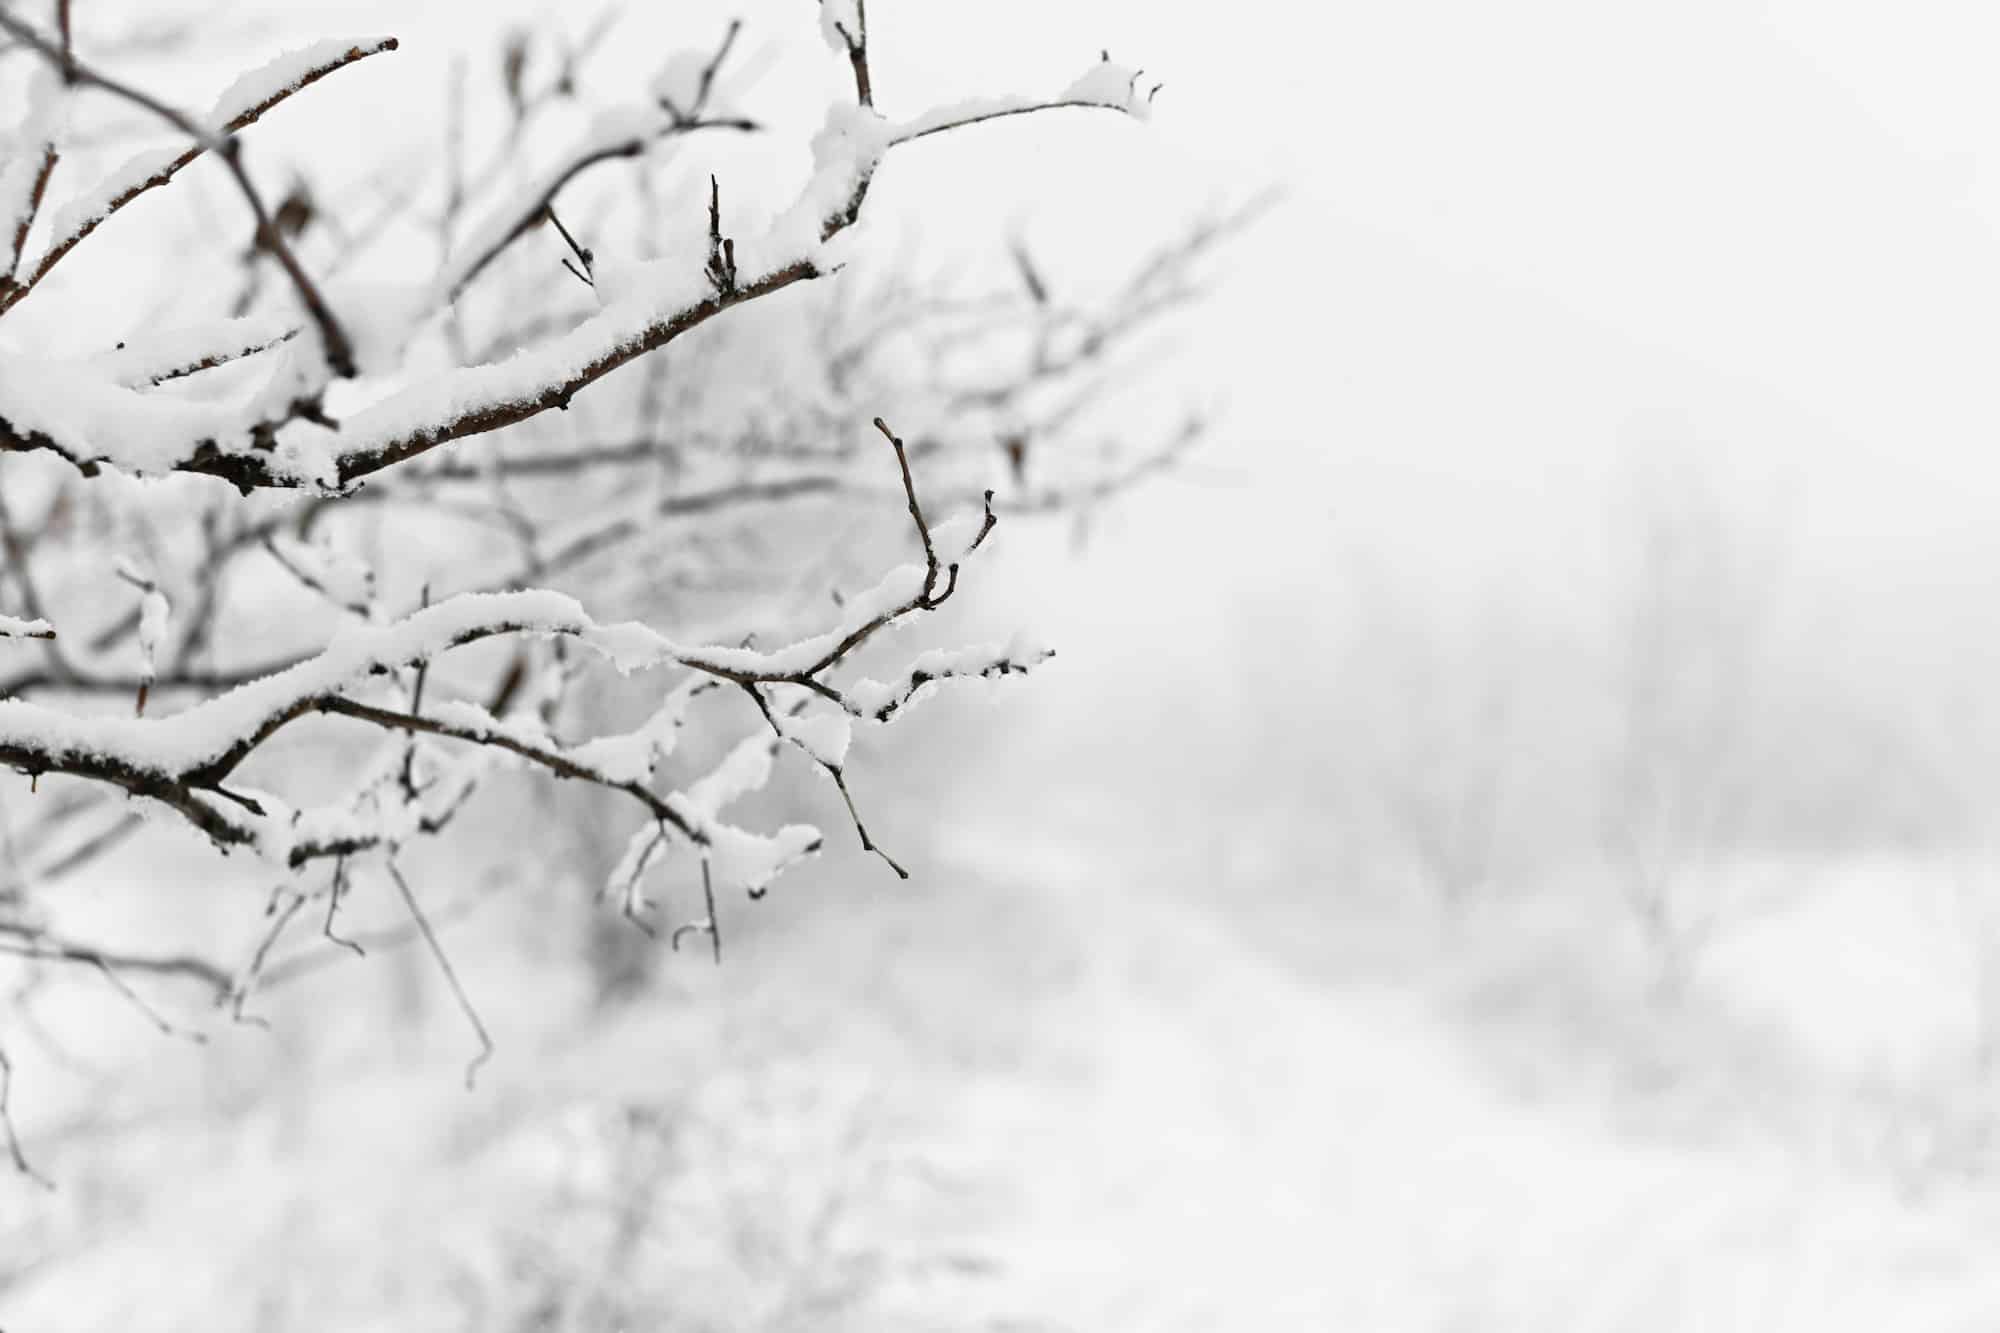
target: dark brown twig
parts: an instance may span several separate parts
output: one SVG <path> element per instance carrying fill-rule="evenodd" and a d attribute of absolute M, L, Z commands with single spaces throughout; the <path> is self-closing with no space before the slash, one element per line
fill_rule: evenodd
<path fill-rule="evenodd" d="M 711 195 L 709 207 L 709 253 L 705 273 L 718 292 L 727 295 L 735 290 L 737 279 L 734 239 L 722 236 L 719 195 L 719 185 L 716 177 L 711 173 Z"/>
<path fill-rule="evenodd" d="M 873 423 L 876 428 L 892 445 L 897 458 L 909 510 L 921 542 L 926 562 L 926 576 L 923 595 L 928 600 L 935 591 L 940 569 L 940 563 L 927 522 L 918 499 L 905 445 L 902 439 L 895 435 L 881 417 L 875 417 Z M 956 565 L 951 570 L 955 579 Z"/>
<path fill-rule="evenodd" d="M 26 205 L 17 223 L 11 242 L 7 266 L 0 274 L 0 312 L 6 309 L 14 292 L 24 290 L 16 281 L 16 275 L 34 222 L 45 198 L 48 185 L 59 159 L 59 150 L 51 143 L 44 147 L 42 162 L 32 183 Z"/>
<path fill-rule="evenodd" d="M 71 0 L 56 0 L 56 15 L 62 56 L 61 69 L 65 84 L 76 83 L 71 10 Z"/>
<path fill-rule="evenodd" d="M 270 339 L 214 353 L 155 372 L 147 376 L 147 383 L 155 387 L 168 382 L 187 377 L 260 354 L 290 341 L 298 335 L 298 329 L 292 329 Z"/>
<path fill-rule="evenodd" d="M 554 226 L 577 260 L 580 268 L 572 266 L 566 258 L 562 265 L 587 286 L 595 288 L 593 258 L 592 252 L 579 244 L 561 221 L 551 204 L 544 209 L 548 221 Z"/>
<path fill-rule="evenodd" d="M 842 797 L 852 824 L 864 850 L 880 857 L 901 880 L 910 879 L 909 872 L 888 852 L 873 840 L 861 817 L 846 780 L 844 764 L 829 762 L 785 732 L 759 686 L 754 683 L 744 683 L 742 687 L 749 695 L 775 735 L 792 743 L 794 747 L 803 753 L 833 781 Z"/>
<path fill-rule="evenodd" d="M 833 26 L 845 44 L 849 58 L 858 104 L 864 107 L 872 107 L 874 102 L 871 70 L 869 61 L 867 23 L 865 6 L 866 0 L 854 0 L 855 30 L 850 32 L 846 24 L 836 21 Z"/>

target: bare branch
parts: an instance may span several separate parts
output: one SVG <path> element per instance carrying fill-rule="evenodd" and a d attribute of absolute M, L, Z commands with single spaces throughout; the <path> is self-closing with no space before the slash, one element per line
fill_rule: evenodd
<path fill-rule="evenodd" d="M 11 1103 L 14 1069 L 4 1047 L 0 1047 L 0 1132 L 4 1132 L 10 1157 L 17 1172 L 53 1193 L 54 1184 L 34 1169 L 26 1158 L 12 1114 Z"/>
<path fill-rule="evenodd" d="M 134 973 L 183 978 L 201 984 L 219 995 L 227 994 L 232 981 L 228 973 L 209 960 L 192 955 L 144 955 L 104 949 L 17 923 L 0 921 L 0 953 L 43 961 L 78 964 L 111 972 Z"/>
<path fill-rule="evenodd" d="M 144 825 L 143 816 L 128 813 L 106 826 L 53 861 L 35 866 L 31 874 L 37 883 L 48 884 L 65 877 L 93 861 L 123 842 Z"/>
<path fill-rule="evenodd" d="M 32 182 L 26 206 L 20 214 L 10 245 L 7 266 L 0 274 L 0 312 L 4 312 L 16 292 L 26 290 L 17 283 L 16 278 L 28 238 L 45 197 L 47 188 L 59 159 L 59 153 L 54 143 L 44 146 L 42 161 Z"/>
<path fill-rule="evenodd" d="M 89 960 L 103 979 L 129 1003 L 141 1016 L 163 1036 L 185 1039 L 196 1045 L 204 1045 L 207 1041 L 206 1034 L 176 1025 L 162 1015 L 147 1002 L 141 994 L 127 983 L 105 956 L 99 954 Z"/>
<path fill-rule="evenodd" d="M 330 942 L 348 950 L 358 957 L 366 957 L 366 951 L 361 944 L 350 938 L 337 935 L 334 930 L 335 919 L 348 883 L 346 856 L 340 856 L 335 859 L 335 864 L 328 890 L 328 907 L 322 930 L 323 937 Z"/>
<path fill-rule="evenodd" d="M 857 104 L 864 107 L 873 107 L 873 85 L 868 53 L 868 38 L 865 0 L 852 0 L 852 25 L 840 18 L 830 19 L 831 27 L 845 45 L 855 87 Z M 828 0 L 821 0 L 823 9 Z"/>
<path fill-rule="evenodd" d="M 826 770 L 832 778 L 842 797 L 863 849 L 880 857 L 901 880 L 910 879 L 910 872 L 889 853 L 873 840 L 861 818 L 846 780 L 844 765 L 825 765 Z"/>
<path fill-rule="evenodd" d="M 713 962 L 719 967 L 721 960 L 721 941 L 709 860 L 705 855 L 700 861 L 702 884 L 706 916 L 696 921 L 690 922 L 676 928 L 670 938 L 670 945 L 677 952 L 684 935 L 706 935 L 711 942 Z"/>
<path fill-rule="evenodd" d="M 262 973 L 271 951 L 306 901 L 305 895 L 279 885 L 273 891 L 266 909 L 266 915 L 272 922 L 258 943 L 245 967 L 231 981 L 227 996 L 234 1022 L 268 1028 L 269 1024 L 259 1017 L 245 1014 L 245 1007 Z"/>
<path fill-rule="evenodd" d="M 718 292 L 726 294 L 734 290 L 737 280 L 734 240 L 723 237 L 721 229 L 719 186 L 716 176 L 710 174 L 711 192 L 709 211 L 709 255 L 705 273 Z"/>
<path fill-rule="evenodd" d="M 484 1024 L 463 987 L 440 941 L 392 855 L 386 863 L 386 867 L 426 945 L 437 963 L 457 1003 L 479 1040 L 481 1049 L 465 1068 L 465 1080 L 468 1090 L 473 1086 L 479 1069 L 492 1057 L 495 1046 Z"/>

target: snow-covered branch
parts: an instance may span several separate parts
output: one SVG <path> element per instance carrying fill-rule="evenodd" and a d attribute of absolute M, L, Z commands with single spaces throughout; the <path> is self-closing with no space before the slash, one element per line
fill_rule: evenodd
<path fill-rule="evenodd" d="M 715 52 L 706 59 L 678 51 L 654 81 L 649 101 L 602 111 L 575 144 L 501 203 L 458 247 L 460 255 L 441 276 L 438 285 L 442 301 L 454 301 L 502 252 L 549 216 L 560 190 L 596 164 L 639 156 L 661 141 L 703 130 L 753 131 L 759 127 L 745 116 L 712 113 L 711 102 L 717 78 L 738 37 L 742 24 L 733 21 Z"/>
<path fill-rule="evenodd" d="M 319 409 L 320 386 L 296 359 L 273 379 L 285 386 L 274 403 L 269 386 L 231 403 L 159 398 L 116 381 L 101 370 L 0 352 L 0 451 L 48 450 L 85 469 L 108 465 L 137 475 L 177 471 L 217 476 L 246 492 L 265 487 L 347 490 L 358 481 L 457 440 L 512 427 L 570 404 L 578 393 L 617 369 L 663 348 L 722 313 L 837 269 L 829 244 L 859 219 L 870 183 L 884 156 L 897 145 L 994 118 L 1069 107 L 1090 107 L 1143 115 L 1131 74 L 1105 60 L 1055 98 L 990 101 L 944 108 L 905 122 L 889 122 L 867 106 L 834 110 L 814 142 L 814 171 L 797 200 L 761 236 L 734 242 L 727 283 L 701 264 L 673 257 L 632 269 L 593 319 L 496 364 L 465 366 L 432 376 L 333 423 Z M 468 265 L 450 271 L 441 287 L 448 300 L 502 248 L 545 214 L 556 189 L 587 162 L 641 147 L 654 135 L 704 126 L 670 105 L 646 112 L 639 126 L 616 116 L 532 191 L 523 206 L 500 210 L 487 241 L 472 245 Z M 259 217 L 258 238 L 286 268 L 313 323 L 329 367 L 342 376 L 359 369 L 348 336 L 265 212 L 233 152 L 224 157 Z M 123 85 L 93 73 L 89 81 L 135 99 L 198 134 L 195 123 Z M 42 49 L 48 44 L 25 25 L 0 15 L 0 23 Z"/>
<path fill-rule="evenodd" d="M 454 648 L 501 637 L 565 638 L 601 656 L 622 673 L 672 666 L 745 687 L 796 685 L 854 715 L 885 722 L 894 710 L 876 702 L 876 686 L 857 704 L 831 679 L 833 671 L 881 631 L 916 613 L 936 610 L 956 592 L 961 562 L 982 544 L 995 524 L 991 509 L 932 527 L 920 505 L 903 443 L 878 422 L 895 451 L 925 564 L 894 569 L 869 592 L 847 600 L 835 625 L 779 649 L 680 645 L 642 623 L 600 624 L 574 598 L 548 591 L 461 594 L 382 625 L 351 624 L 313 657 L 165 718 L 78 716 L 27 699 L 0 700 L 0 762 L 34 779 L 53 773 L 104 783 L 173 809 L 224 850 L 244 846 L 291 868 L 320 856 L 348 854 L 433 829 L 436 819 L 412 786 L 400 808 L 382 808 L 380 786 L 368 789 L 374 823 L 366 827 L 323 812 L 296 812 L 279 797 L 226 785 L 249 758 L 288 725 L 315 714 L 497 750 L 556 775 L 613 789 L 638 800 L 655 823 L 705 848 L 716 838 L 715 805 L 696 791 L 661 796 L 648 785 L 659 762 L 669 754 L 689 694 L 678 690 L 652 720 L 635 732 L 564 746 L 534 722 L 504 718 L 469 701 L 452 701 L 426 714 L 357 697 L 367 682 L 428 665 Z M 1010 674 L 1033 663 L 1003 657 L 974 670 L 913 666 L 908 679 L 939 680 L 955 675 Z M 845 738 L 815 747 L 802 738 L 827 733 L 797 724 L 779 731 L 831 768 L 830 750 L 845 751 Z M 163 598 L 156 612 L 149 601 L 140 630 L 149 662 L 162 631 L 144 622 L 165 617 Z M 130 575 L 150 599 L 159 595 L 152 582 Z M 745 844 L 732 832 L 726 841 L 739 852 Z"/>
<path fill-rule="evenodd" d="M 253 992 L 380 937 L 427 944 L 445 963 L 433 913 L 408 881 L 426 841 L 479 846 L 466 826 L 562 784 L 623 821 L 593 829 L 581 863 L 535 868 L 596 885 L 643 926 L 670 873 L 701 894 L 698 913 L 667 938 L 723 947 L 717 894 L 755 895 L 829 844 L 818 828 L 756 811 L 755 793 L 791 769 L 897 874 L 909 874 L 864 819 L 849 765 L 875 731 L 939 688 L 1030 672 L 1053 654 L 1027 637 L 965 647 L 902 640 L 954 597 L 1001 514 L 1093 504 L 1166 466 L 1197 432 L 1134 451 L 1166 427 L 1118 419 L 1115 451 L 1079 447 L 1107 390 L 1143 363 L 1144 336 L 1191 295 L 1205 238 L 1169 243 L 1126 275 L 1047 272 L 1019 245 L 1020 290 L 970 296 L 907 263 L 877 264 L 855 238 L 876 173 L 900 147 L 999 119 L 1078 107 L 1143 118 L 1154 90 L 1107 57 L 1051 96 L 970 100 L 899 118 L 880 108 L 863 0 L 827 0 L 821 28 L 856 85 L 812 137 L 808 173 L 769 215 L 690 157 L 714 147 L 698 130 L 754 128 L 728 86 L 739 30 L 667 59 L 644 88 L 589 109 L 581 64 L 603 27 L 544 62 L 532 34 L 508 37 L 496 89 L 454 81 L 444 170 L 409 181 L 406 160 L 371 163 L 383 180 L 335 182 L 333 167 L 301 166 L 274 207 L 244 164 L 239 133 L 301 89 L 396 44 L 392 38 L 314 44 L 236 80 L 205 114 L 189 114 L 112 74 L 105 48 L 46 33 L 0 8 L 0 29 L 35 75 L 0 152 L 0 778 L 0 875 L 0 951 L 19 961 L 199 982 L 239 1015 Z M 281 884 L 255 942 L 233 961 L 91 937 L 38 889 L 187 831 Z M 253 214 L 256 238 L 165 261 L 163 232 L 105 221 L 209 155 Z M 10 316 L 60 263 L 124 245 L 158 284 L 114 312 L 77 302 L 78 336 L 45 337 L 68 282 Z M 174 139 L 97 182 L 71 180 L 136 105 Z M 395 933 L 336 930 L 356 875 L 393 878 L 410 919 Z M 629 187 L 577 203 L 584 174 L 616 160 Z M 323 940 L 286 949 L 293 923 L 323 917 Z M 681 210 L 680 244 L 661 243 L 663 210 Z M 553 271 L 559 253 L 590 291 Z"/>
<path fill-rule="evenodd" d="M 14 276 L 57 154 L 51 134 L 45 166 L 27 209 L 20 214 L 7 280 L 0 280 L 0 316 L 24 299 L 62 260 L 112 216 L 145 193 L 166 184 L 206 152 L 251 125 L 290 96 L 338 70 L 374 54 L 398 49 L 395 37 L 382 37 L 355 41 L 325 41 L 280 57 L 261 69 L 242 76 L 220 95 L 203 125 L 166 110 L 167 119 L 188 132 L 194 143 L 170 153 L 138 155 L 107 179 L 81 193 L 58 211 L 46 249 L 23 277 Z M 55 70 L 72 69 L 73 77 L 129 98 L 130 90 L 76 67 L 72 56 L 18 20 L 0 12 L 0 29 L 46 56 L 53 66 L 46 78 L 52 90 L 61 81 Z"/>
<path fill-rule="evenodd" d="M 39 618 L 27 619 L 0 614 L 0 637 L 54 640 L 56 636 L 54 629 L 47 621 Z"/>

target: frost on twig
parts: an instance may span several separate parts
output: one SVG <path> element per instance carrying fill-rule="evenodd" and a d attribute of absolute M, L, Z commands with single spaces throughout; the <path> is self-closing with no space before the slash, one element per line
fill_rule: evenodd
<path fill-rule="evenodd" d="M 170 611 L 169 602 L 154 580 L 129 563 L 121 561 L 117 569 L 118 577 L 140 593 L 136 640 L 139 648 L 141 663 L 135 710 L 135 714 L 144 715 L 149 692 L 157 673 L 158 662 L 167 636 Z"/>
<path fill-rule="evenodd" d="M 56 638 L 54 627 L 45 620 L 38 618 L 29 619 L 0 614 L 0 638 L 38 639 L 51 641 Z"/>

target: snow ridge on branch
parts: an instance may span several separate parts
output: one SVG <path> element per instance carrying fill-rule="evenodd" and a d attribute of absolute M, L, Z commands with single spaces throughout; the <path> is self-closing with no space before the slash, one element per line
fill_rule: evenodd
<path fill-rule="evenodd" d="M 957 590 L 959 565 L 983 544 L 995 521 L 991 508 L 932 527 L 920 507 L 901 442 L 892 436 L 926 563 L 894 568 L 871 589 L 846 601 L 837 624 L 778 649 L 682 645 L 641 623 L 600 624 L 574 598 L 549 590 L 461 594 L 381 625 L 350 623 L 316 656 L 166 717 L 79 716 L 25 699 L 0 700 L 0 762 L 34 778 L 54 772 L 108 784 L 176 811 L 224 850 L 244 846 L 286 867 L 392 844 L 445 823 L 464 792 L 439 805 L 408 784 L 407 801 L 385 803 L 382 783 L 366 784 L 361 798 L 340 810 L 294 811 L 276 795 L 242 790 L 231 779 L 248 758 L 288 725 L 312 715 L 346 718 L 390 731 L 462 743 L 635 797 L 656 824 L 721 857 L 723 879 L 760 893 L 777 872 L 819 846 L 818 832 L 793 830 L 763 839 L 719 823 L 719 809 L 753 786 L 743 774 L 769 772 L 738 758 L 731 776 L 660 797 L 648 785 L 681 725 L 691 693 L 684 684 L 645 725 L 632 732 L 566 747 L 533 722 L 504 718 L 463 699 L 417 712 L 358 698 L 359 686 L 428 664 L 454 648 L 501 637 L 562 638 L 596 653 L 622 674 L 671 666 L 751 691 L 768 719 L 765 688 L 795 687 L 840 711 L 816 722 L 792 714 L 772 728 L 838 778 L 849 717 L 884 722 L 922 685 L 955 676 L 1014 675 L 1046 657 L 1002 653 L 976 665 L 962 652 L 954 669 L 923 657 L 905 673 L 901 687 L 865 681 L 850 698 L 831 677 L 837 667 L 878 633 L 913 614 L 936 610 Z M 0 632 L 43 635 L 45 623 L 6 618 Z M 159 596 L 150 581 L 141 580 L 148 598 Z"/>
<path fill-rule="evenodd" d="M 1137 94 L 1138 75 L 1106 58 L 1055 97 L 992 99 L 940 108 L 906 121 L 886 121 L 869 103 L 833 110 L 813 143 L 814 165 L 804 190 L 763 235 L 739 242 L 726 287 L 694 261 L 659 261 L 640 270 L 601 314 L 566 333 L 496 364 L 453 369 L 381 400 L 333 426 L 319 410 L 318 383 L 307 376 L 284 411 L 272 416 L 262 393 L 235 402 L 191 404 L 136 391 L 89 367 L 59 366 L 26 355 L 0 353 L 0 451 L 48 450 L 85 469 L 108 466 L 139 475 L 176 471 L 216 475 L 246 492 L 267 486 L 341 492 L 362 479 L 456 440 L 504 428 L 568 406 L 577 393 L 612 371 L 661 348 L 721 313 L 838 268 L 828 245 L 859 220 L 872 178 L 887 154 L 899 145 L 999 118 L 1066 108 L 1095 108 L 1143 117 L 1148 102 Z M 704 128 L 748 126 L 737 119 L 703 119 L 701 104 L 685 110 L 669 105 L 636 117 L 611 117 L 518 204 L 502 210 L 441 284 L 440 301 L 452 300 L 502 249 L 547 213 L 563 183 L 592 162 L 641 151 L 652 138 Z M 316 322 L 327 367 L 340 376 L 355 373 L 354 352 L 318 291 L 292 261 L 286 264 Z M 296 59 L 283 68 L 296 82 L 274 92 L 255 79 L 246 86 L 262 92 L 257 114 L 305 82 Z M 0 13 L 0 28 L 46 52 L 53 49 L 27 26 Z M 341 64 L 393 45 L 386 39 L 372 48 L 356 45 L 337 53 Z M 302 58 L 305 67 L 323 74 L 341 66 Z M 710 70 L 728 55 L 725 41 Z"/>

